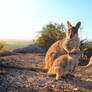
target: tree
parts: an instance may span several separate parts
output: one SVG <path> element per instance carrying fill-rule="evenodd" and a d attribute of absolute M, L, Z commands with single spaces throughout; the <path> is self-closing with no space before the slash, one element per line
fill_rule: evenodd
<path fill-rule="evenodd" d="M 47 24 L 45 27 L 44 26 L 40 32 L 39 30 L 39 34 L 40 36 L 35 40 L 34 45 L 36 45 L 40 47 L 46 51 L 47 51 L 50 46 L 56 41 L 64 38 L 65 36 L 66 29 L 64 25 L 62 24 L 52 23 Z"/>

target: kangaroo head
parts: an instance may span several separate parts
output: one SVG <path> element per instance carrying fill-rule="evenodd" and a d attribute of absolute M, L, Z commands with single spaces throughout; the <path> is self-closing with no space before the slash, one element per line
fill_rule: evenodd
<path fill-rule="evenodd" d="M 75 37 L 76 34 L 78 34 L 78 29 L 80 28 L 81 22 L 79 22 L 75 25 L 77 26 L 72 26 L 70 22 L 68 21 L 67 20 L 68 31 L 66 33 L 66 37 L 69 39 L 73 39 L 71 38 Z"/>
<path fill-rule="evenodd" d="M 72 57 L 75 57 L 76 58 L 81 56 L 82 52 L 81 53 L 80 49 L 72 49 L 70 53 L 68 54 Z"/>

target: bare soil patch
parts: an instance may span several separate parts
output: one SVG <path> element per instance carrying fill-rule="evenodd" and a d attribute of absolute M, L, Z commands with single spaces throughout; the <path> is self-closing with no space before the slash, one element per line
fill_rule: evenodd
<path fill-rule="evenodd" d="M 31 53 L 33 54 L 27 53 L 25 54 L 21 53 L 23 54 L 12 55 L 10 56 L 0 57 L 0 71 L 8 72 L 8 75 L 7 73 L 5 74 L 0 73 L 0 92 L 92 92 L 92 67 L 90 67 L 84 70 L 85 69 L 81 69 L 78 67 L 76 71 L 73 75 L 74 75 L 74 77 L 70 77 L 66 76 L 66 78 L 62 78 L 62 79 L 57 81 L 55 80 L 55 76 L 48 76 L 46 72 L 39 71 L 32 70 L 32 68 L 40 68 L 44 67 L 44 55 L 41 53 Z M 8 66 L 13 66 L 16 68 L 10 67 L 5 67 Z M 22 68 L 24 67 L 25 69 Z M 6 66 L 3 66 L 4 65 Z M 29 69 L 26 69 L 27 68 Z"/>

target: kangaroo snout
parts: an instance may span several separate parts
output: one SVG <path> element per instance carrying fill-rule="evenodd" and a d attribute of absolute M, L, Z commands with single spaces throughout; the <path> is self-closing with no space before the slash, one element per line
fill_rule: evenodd
<path fill-rule="evenodd" d="M 70 39 L 72 39 L 73 35 L 72 37 L 72 33 L 70 36 Z"/>

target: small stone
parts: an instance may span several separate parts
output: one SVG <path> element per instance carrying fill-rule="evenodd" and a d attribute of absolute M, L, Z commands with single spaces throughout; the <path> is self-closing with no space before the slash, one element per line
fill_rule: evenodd
<path fill-rule="evenodd" d="M 74 91 L 78 91 L 78 88 L 73 88 Z"/>
<path fill-rule="evenodd" d="M 86 81 L 91 81 L 92 83 L 92 79 L 86 79 Z"/>
<path fill-rule="evenodd" d="M 53 89 L 55 86 L 56 85 L 52 85 Z"/>

